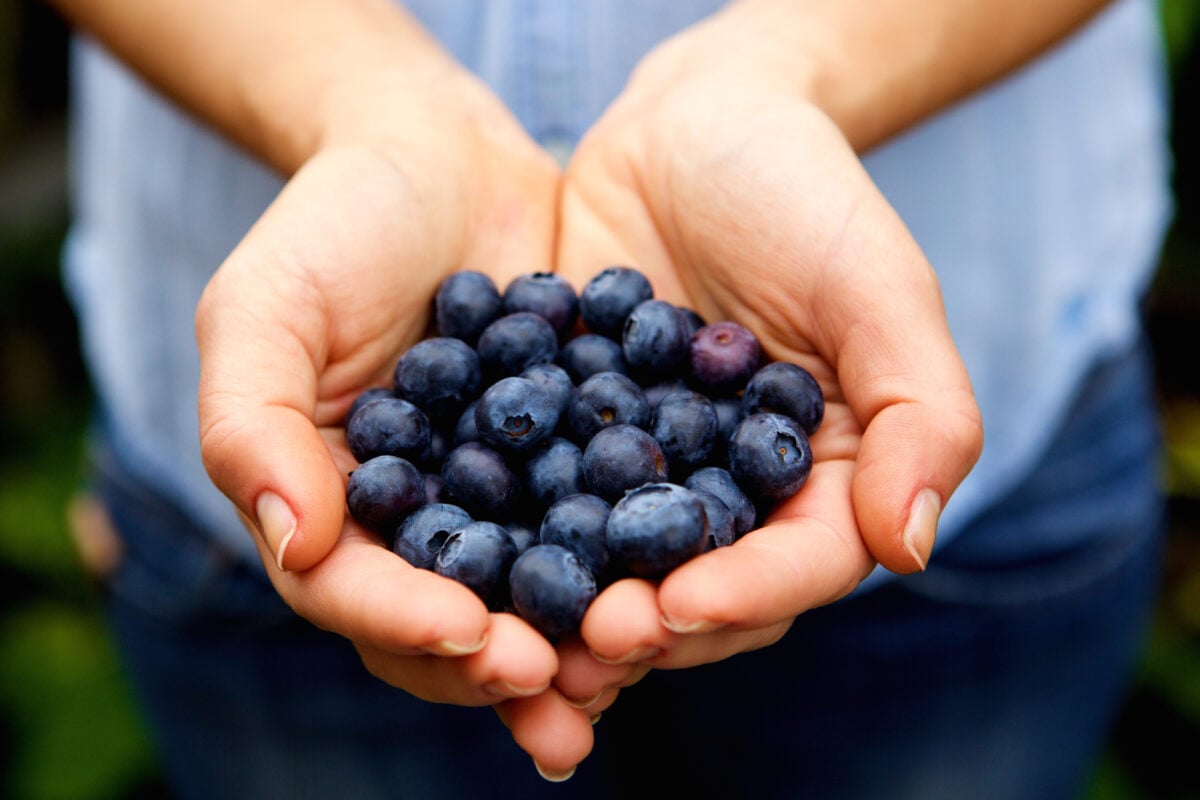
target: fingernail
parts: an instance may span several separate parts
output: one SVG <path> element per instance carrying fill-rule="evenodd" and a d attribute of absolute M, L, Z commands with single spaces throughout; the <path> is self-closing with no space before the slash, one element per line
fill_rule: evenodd
<path fill-rule="evenodd" d="M 610 665 L 616 665 L 632 663 L 651 658 L 658 655 L 661 651 L 658 647 L 647 646 L 635 648 L 635 649 L 616 659 L 612 659 L 590 652 L 593 658 L 602 663 Z"/>
<path fill-rule="evenodd" d="M 433 643 L 421 649 L 433 655 L 456 656 L 469 655 L 480 651 L 487 643 L 487 634 L 474 643 L 463 644 L 444 640 Z"/>
<path fill-rule="evenodd" d="M 935 541 L 938 519 L 941 512 L 941 501 L 939 495 L 932 489 L 926 488 L 917 493 L 911 506 L 908 520 L 902 535 L 904 545 L 922 572 L 926 567 Z"/>
<path fill-rule="evenodd" d="M 695 634 L 708 633 L 723 627 L 724 623 L 706 620 L 700 620 L 689 622 L 682 622 L 674 620 L 665 615 L 660 615 L 660 623 L 669 630 L 677 634 Z"/>
<path fill-rule="evenodd" d="M 556 783 L 563 782 L 569 779 L 576 771 L 574 767 L 561 772 L 555 772 L 548 770 L 534 760 L 534 764 L 540 776 L 547 781 Z"/>
<path fill-rule="evenodd" d="M 601 718 L 602 714 L 598 712 L 590 717 L 590 721 L 591 725 L 595 726 Z"/>
<path fill-rule="evenodd" d="M 566 704 L 578 709 L 585 709 L 600 699 L 601 695 L 608 689 L 606 687 L 592 697 L 582 700 L 577 700 L 563 696 Z"/>
<path fill-rule="evenodd" d="M 259 529 L 269 550 L 275 555 L 276 564 L 280 571 L 287 571 L 284 561 L 288 547 L 297 529 L 296 517 L 286 502 L 278 495 L 270 491 L 264 491 L 258 497 L 255 507 Z"/>
<path fill-rule="evenodd" d="M 483 688 L 492 694 L 504 697 L 528 697 L 537 695 L 545 691 L 549 685 L 548 683 L 537 687 L 519 687 L 505 681 L 498 681 L 485 684 Z"/>

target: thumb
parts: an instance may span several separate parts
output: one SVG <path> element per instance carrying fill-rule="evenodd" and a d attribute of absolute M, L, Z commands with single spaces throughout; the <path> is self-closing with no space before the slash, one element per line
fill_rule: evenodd
<path fill-rule="evenodd" d="M 211 478 L 260 535 L 280 570 L 305 570 L 320 561 L 332 548 L 345 517 L 345 483 L 330 450 L 314 423 L 317 371 L 304 347 L 279 325 L 268 326 L 247 308 L 224 301 L 224 286 L 215 280 L 206 292 L 197 313 L 197 336 L 201 354 L 199 409 L 202 458 Z"/>
<path fill-rule="evenodd" d="M 900 574 L 924 569 L 932 553 L 940 515 L 950 497 L 978 460 L 983 444 L 982 422 L 966 370 L 951 338 L 933 271 L 927 268 L 910 271 L 911 279 L 887 293 L 887 308 L 881 308 L 878 298 L 858 298 L 876 313 L 859 315 L 855 325 L 845 333 L 838 359 L 838 380 L 855 417 L 864 424 L 851 487 L 853 509 L 865 544 L 880 564 Z"/>

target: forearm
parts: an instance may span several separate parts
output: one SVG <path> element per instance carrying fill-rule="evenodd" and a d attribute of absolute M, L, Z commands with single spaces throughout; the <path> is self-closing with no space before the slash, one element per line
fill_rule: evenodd
<path fill-rule="evenodd" d="M 383 0 L 220 0 L 198 4 L 174 0 L 48 0 L 73 24 L 96 37 L 154 86 L 287 175 L 323 144 L 338 138 L 354 117 L 353 91 L 369 95 L 433 81 L 454 67 L 451 59 L 398 4 Z"/>
<path fill-rule="evenodd" d="M 770 68 L 794 77 L 798 87 L 836 122 L 857 150 L 865 150 L 1015 69 L 1070 34 L 1106 5 L 1106 0 L 996 0 L 868 0 L 864 2 L 813 0 L 736 0 L 723 12 L 729 22 L 755 42 L 755 58 L 765 59 Z"/>

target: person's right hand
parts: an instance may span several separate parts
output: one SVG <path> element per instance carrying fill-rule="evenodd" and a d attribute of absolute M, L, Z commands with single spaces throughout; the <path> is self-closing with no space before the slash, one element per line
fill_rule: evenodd
<path fill-rule="evenodd" d="M 455 582 L 409 565 L 346 515 L 345 486 L 354 463 L 340 425 L 352 400 L 367 387 L 388 384 L 400 353 L 426 333 L 432 298 L 440 281 L 456 269 L 487 272 L 501 288 L 517 273 L 551 269 L 558 169 L 480 83 L 450 63 L 419 79 L 382 76 L 374 84 L 358 85 L 333 110 L 338 121 L 318 152 L 306 161 L 213 277 L 199 305 L 196 324 L 202 366 L 199 418 L 203 457 L 214 483 L 234 502 L 254 532 L 266 571 L 284 601 L 315 625 L 350 638 L 374 675 L 422 699 L 464 705 L 494 705 L 519 696 L 534 704 L 512 733 L 537 761 L 540 729 L 556 730 L 550 771 L 566 749 L 571 764 L 585 756 L 593 741 L 588 716 L 548 687 L 559 666 L 553 647 L 514 615 L 491 614 L 472 592 Z"/>

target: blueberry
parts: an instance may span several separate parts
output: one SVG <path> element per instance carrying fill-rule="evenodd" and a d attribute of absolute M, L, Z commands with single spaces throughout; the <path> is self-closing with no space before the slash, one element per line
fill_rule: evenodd
<path fill-rule="evenodd" d="M 397 456 L 382 455 L 366 460 L 350 474 L 347 489 L 347 508 L 352 517 L 365 527 L 390 537 L 397 527 L 411 512 L 423 506 L 426 500 L 423 474 L 410 462 Z"/>
<path fill-rule="evenodd" d="M 746 328 L 732 321 L 718 321 L 701 328 L 691 338 L 689 344 L 689 373 L 694 384 L 706 394 L 716 396 L 730 396 L 743 389 L 750 378 L 760 366 L 762 359 L 762 351 L 757 337 Z"/>
<path fill-rule="evenodd" d="M 627 317 L 638 303 L 653 298 L 653 289 L 648 279 L 639 270 L 624 266 L 612 266 L 601 271 L 586 284 L 579 296 L 580 317 L 591 332 L 619 341 Z"/>
<path fill-rule="evenodd" d="M 566 371 L 574 383 L 578 384 L 595 374 L 602 372 L 614 372 L 626 375 L 629 371 L 621 346 L 617 341 L 598 334 L 584 333 L 570 339 L 563 344 L 558 355 L 558 362 Z"/>
<path fill-rule="evenodd" d="M 513 605 L 519 616 L 550 640 L 555 641 L 578 632 L 584 615 L 598 591 L 594 577 L 583 562 L 572 551 L 557 545 L 539 544 L 533 546 L 517 557 L 509 574 L 509 588 Z"/>
<path fill-rule="evenodd" d="M 568 408 L 568 427 L 578 442 L 587 442 L 599 431 L 612 425 L 627 424 L 646 429 L 650 420 L 650 407 L 643 390 L 629 377 L 618 373 L 602 372 L 589 377 L 578 386 Z"/>
<path fill-rule="evenodd" d="M 536 527 L 531 524 L 521 521 L 510 521 L 504 526 L 513 540 L 517 549 L 518 556 L 533 545 L 538 543 L 538 531 Z"/>
<path fill-rule="evenodd" d="M 612 506 L 600 496 L 586 493 L 577 493 L 562 498 L 549 507 L 539 527 L 539 541 L 544 544 L 554 544 L 563 546 L 575 553 L 598 579 L 604 574 L 609 562 L 609 554 L 606 542 L 606 524 Z"/>
<path fill-rule="evenodd" d="M 507 286 L 502 296 L 505 313 L 509 314 L 524 311 L 535 313 L 547 320 L 561 339 L 566 338 L 573 328 L 578 317 L 579 303 L 577 294 L 569 282 L 556 273 L 535 272 L 517 276 Z"/>
<path fill-rule="evenodd" d="M 444 482 L 439 472 L 424 472 L 425 500 L 426 504 L 431 504 L 444 503 L 449 501 L 449 495 Z"/>
<path fill-rule="evenodd" d="M 352 403 L 345 416 L 344 421 L 348 422 L 351 417 L 364 405 L 372 400 L 394 397 L 392 389 L 385 387 L 372 387 L 360 393 Z"/>
<path fill-rule="evenodd" d="M 534 364 L 553 363 L 558 353 L 558 335 L 546 319 L 531 312 L 515 312 L 501 317 L 488 326 L 480 335 L 476 348 L 486 376 L 490 380 L 517 375 Z"/>
<path fill-rule="evenodd" d="M 517 453 L 529 451 L 552 434 L 559 423 L 560 409 L 552 396 L 531 380 L 514 376 L 501 379 L 487 388 L 480 397 L 475 410 L 475 423 L 481 440 L 502 453 Z"/>
<path fill-rule="evenodd" d="M 517 546 L 509 533 L 503 526 L 491 521 L 477 520 L 451 533 L 438 551 L 433 568 L 436 573 L 460 582 L 469 588 L 489 606 L 494 606 L 513 563 L 517 556 Z"/>
<path fill-rule="evenodd" d="M 652 413 L 649 431 L 662 448 L 674 477 L 681 478 L 707 462 L 718 437 L 718 417 L 710 399 L 697 392 L 685 389 L 667 394 L 658 404 Z"/>
<path fill-rule="evenodd" d="M 718 422 L 718 435 L 711 457 L 714 463 L 726 463 L 728 443 L 737 425 L 743 419 L 742 408 L 742 398 L 737 396 L 730 397 L 716 397 L 711 399 Z"/>
<path fill-rule="evenodd" d="M 652 412 L 666 395 L 676 391 L 690 389 L 684 379 L 680 377 L 676 377 L 654 382 L 643 386 L 643 390 Z"/>
<path fill-rule="evenodd" d="M 742 403 L 744 416 L 760 412 L 770 412 L 788 416 L 795 420 L 808 436 L 813 435 L 819 427 L 823 419 L 825 404 L 823 392 L 815 379 L 808 371 L 797 365 L 787 362 L 772 362 L 761 367 L 749 380 L 745 388 Z"/>
<path fill-rule="evenodd" d="M 560 499 L 568 495 L 583 492 L 586 486 L 584 478 L 582 450 L 573 442 L 563 437 L 553 436 L 540 445 L 525 461 L 523 468 L 523 478 L 526 494 L 539 508 L 547 508 Z"/>
<path fill-rule="evenodd" d="M 434 312 L 436 326 L 442 336 L 458 338 L 473 346 L 484 329 L 503 314 L 503 300 L 493 280 L 485 274 L 472 271 L 460 271 L 449 276 L 442 281 L 435 295 Z"/>
<path fill-rule="evenodd" d="M 438 553 L 449 536 L 474 521 L 472 517 L 465 509 L 451 503 L 438 503 L 423 506 L 412 512 L 398 527 L 393 545 L 393 551 L 415 567 L 432 570 Z"/>
<path fill-rule="evenodd" d="M 813 465 L 813 458 L 807 435 L 791 417 L 773 413 L 756 413 L 745 417 L 735 430 L 729 444 L 729 471 L 737 483 L 757 505 L 765 501 L 779 501 L 794 495 L 807 481 Z"/>
<path fill-rule="evenodd" d="M 446 457 L 443 463 L 441 474 L 450 498 L 478 518 L 491 519 L 507 519 L 513 517 L 521 492 L 520 481 L 500 453 L 480 442 L 467 442 L 453 449 Z"/>
<path fill-rule="evenodd" d="M 476 423 L 475 411 L 479 400 L 475 400 L 468 404 L 459 417 L 455 425 L 452 441 L 454 446 L 480 440 L 480 435 Z"/>
<path fill-rule="evenodd" d="M 396 396 L 371 401 L 363 405 L 347 423 L 345 432 L 349 449 L 359 463 L 364 463 L 375 456 L 384 455 L 393 455 L 417 462 L 430 445 L 431 430 L 429 420 L 417 406 Z"/>
<path fill-rule="evenodd" d="M 479 356 L 469 345 L 459 339 L 447 337 L 435 337 L 418 342 L 406 351 L 399 360 L 394 371 L 394 393 L 418 406 L 435 422 L 455 419 L 465 406 L 478 395 L 482 382 L 482 371 Z"/>
<path fill-rule="evenodd" d="M 711 494 L 721 499 L 732 515 L 735 535 L 739 537 L 752 530 L 756 522 L 757 512 L 755 505 L 740 487 L 726 468 L 711 466 L 699 469 L 688 476 L 683 485 L 693 491 Z"/>
<path fill-rule="evenodd" d="M 665 481 L 668 476 L 668 462 L 656 440 L 647 432 L 633 425 L 619 424 L 602 429 L 587 443 L 583 457 L 585 481 L 589 491 L 611 502 L 619 498 L 628 491 L 644 484 Z"/>
<path fill-rule="evenodd" d="M 720 498 L 707 492 L 699 491 L 695 494 L 700 498 L 704 506 L 709 533 L 705 547 L 705 551 L 729 545 L 737 538 L 734 526 L 734 519 L 729 509 Z"/>
<path fill-rule="evenodd" d="M 649 299 L 638 304 L 628 315 L 622 330 L 622 350 L 631 374 L 660 378 L 677 373 L 688 357 L 690 327 L 686 317 L 679 308 L 663 300 Z"/>
<path fill-rule="evenodd" d="M 706 319 L 693 309 L 686 307 L 680 307 L 680 309 L 685 316 L 688 324 L 689 332 L 689 338 L 707 324 Z"/>
<path fill-rule="evenodd" d="M 558 409 L 559 415 L 565 417 L 567 406 L 573 394 L 575 386 L 570 376 L 564 368 L 556 364 L 544 363 L 531 366 L 520 373 L 518 376 L 532 381 L 550 394 L 555 405 Z"/>
<path fill-rule="evenodd" d="M 707 545 L 709 534 L 703 501 L 697 494 L 679 485 L 670 483 L 652 483 L 631 491 L 614 504 L 607 521 L 606 538 L 610 554 L 633 575 L 653 579 L 661 578 L 678 566 L 703 552 Z"/>

